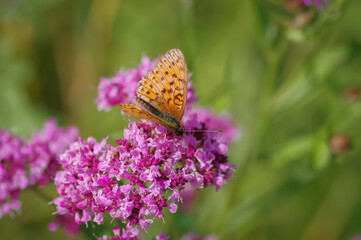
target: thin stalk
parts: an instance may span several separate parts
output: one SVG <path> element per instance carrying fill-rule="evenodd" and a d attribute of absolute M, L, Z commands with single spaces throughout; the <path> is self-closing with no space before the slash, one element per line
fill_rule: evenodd
<path fill-rule="evenodd" d="M 45 193 L 43 192 L 45 191 L 41 191 L 38 186 L 34 186 L 30 188 L 34 193 L 42 199 L 47 202 L 49 202 L 53 201 L 53 198 L 48 195 Z"/>

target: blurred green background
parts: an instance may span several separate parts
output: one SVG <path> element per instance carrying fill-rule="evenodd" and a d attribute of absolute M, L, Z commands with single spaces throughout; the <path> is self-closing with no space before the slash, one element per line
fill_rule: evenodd
<path fill-rule="evenodd" d="M 76 125 L 79 129 L 82 137 L 94 136 L 99 140 L 109 135 L 118 136 L 126 124 L 117 107 L 110 112 L 98 112 L 94 101 L 99 78 L 113 76 L 121 67 L 130 68 L 137 66 L 143 54 L 155 58 L 172 48 L 180 48 L 185 55 L 200 105 L 231 113 L 242 132 L 242 139 L 230 147 L 230 161 L 238 166 L 233 178 L 217 193 L 214 188 L 200 191 L 193 214 L 167 214 L 164 225 L 161 219 L 151 226 L 146 239 L 151 239 L 163 230 L 177 239 L 185 233 L 191 231 L 203 236 L 213 233 L 221 239 L 347 239 L 361 232 L 361 150 L 359 146 L 361 142 L 361 104 L 359 96 L 361 72 L 361 0 L 332 0 L 322 11 L 296 4 L 298 0 L 244 0 L 240 1 L 222 0 L 163 0 L 159 1 L 139 0 L 31 0 L 2 0 L 0 4 L 0 127 L 9 129 L 19 136 L 30 136 L 31 132 L 41 128 L 47 118 L 54 117 L 64 126 Z M 46 226 L 53 218 L 54 207 L 30 191 L 22 195 L 22 214 L 13 218 L 6 216 L 0 219 L 0 239 L 69 239 L 62 230 L 51 234 Z M 331 139 L 340 134 L 347 135 L 352 144 L 341 146 L 342 153 L 336 155 L 330 144 Z M 45 189 L 50 196 L 56 197 L 55 187 L 49 186 Z M 95 239 L 82 233 L 76 239 Z"/>

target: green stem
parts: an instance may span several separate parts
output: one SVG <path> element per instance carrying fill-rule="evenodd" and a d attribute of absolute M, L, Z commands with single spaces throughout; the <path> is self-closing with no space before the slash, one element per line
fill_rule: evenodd
<path fill-rule="evenodd" d="M 269 44 L 264 41 L 261 42 L 265 55 L 265 68 L 263 80 L 261 83 L 259 95 L 259 99 L 255 113 L 255 123 L 250 132 L 250 139 L 251 145 L 242 165 L 237 167 L 237 180 L 238 184 L 233 185 L 236 189 L 231 193 L 229 206 L 232 206 L 234 202 L 238 202 L 242 195 L 241 191 L 239 191 L 240 185 L 245 177 L 250 165 L 252 161 L 257 159 L 260 154 L 260 150 L 267 135 L 273 112 L 269 107 L 269 103 L 272 98 L 275 91 L 275 85 L 279 75 L 279 70 L 282 64 L 282 59 L 287 48 L 288 44 L 288 39 L 282 34 L 278 39 L 276 44 Z M 258 18 L 262 18 L 259 15 Z M 232 212 L 232 209 L 228 210 Z"/>
<path fill-rule="evenodd" d="M 272 110 L 269 104 L 273 96 L 275 89 L 275 85 L 278 75 L 283 55 L 287 47 L 287 39 L 283 36 L 279 39 L 279 43 L 273 49 L 269 49 L 266 53 L 266 67 L 264 77 L 259 95 L 260 96 L 256 113 L 256 119 L 255 124 L 251 133 L 253 135 L 252 144 L 249 154 L 244 163 L 240 168 L 240 177 L 244 176 L 246 172 L 251 161 L 257 159 L 259 155 L 261 146 L 263 141 L 266 137 L 272 116 Z"/>
<path fill-rule="evenodd" d="M 47 202 L 49 202 L 53 201 L 53 198 L 48 195 L 45 193 L 43 192 L 45 191 L 40 190 L 38 186 L 34 186 L 30 188 L 35 194 Z"/>

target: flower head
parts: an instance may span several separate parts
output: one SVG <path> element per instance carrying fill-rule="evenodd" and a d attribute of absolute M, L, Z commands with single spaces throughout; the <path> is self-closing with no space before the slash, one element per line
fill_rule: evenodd
<path fill-rule="evenodd" d="M 192 116 L 192 114 L 196 113 L 198 121 L 207 123 L 207 125 L 209 129 L 216 130 L 222 130 L 222 133 L 217 135 L 221 142 L 230 143 L 237 141 L 241 136 L 241 134 L 239 130 L 234 123 L 234 122 L 229 114 L 218 114 L 211 110 L 207 108 L 192 108 L 192 109 L 186 112 L 185 118 L 187 118 L 187 116 Z"/>
<path fill-rule="evenodd" d="M 56 172 L 59 168 L 58 158 L 60 153 L 62 153 L 78 136 L 78 129 L 74 127 L 71 127 L 67 129 L 58 128 L 57 123 L 54 119 L 49 119 L 45 124 L 44 129 L 40 132 L 35 132 L 32 137 L 27 146 L 27 150 L 31 152 L 31 158 L 29 159 L 30 167 L 30 183 L 34 184 L 38 183 L 40 186 L 44 186 L 54 179 Z"/>
<path fill-rule="evenodd" d="M 53 232 L 57 230 L 59 226 L 63 226 L 65 232 L 69 234 L 69 236 L 74 237 L 76 237 L 80 231 L 81 230 L 79 225 L 75 222 L 73 217 L 69 215 L 57 215 L 54 221 L 50 223 L 49 224 L 48 226 L 49 230 Z"/>
<path fill-rule="evenodd" d="M 57 214 L 73 214 L 77 222 L 85 222 L 94 221 L 99 224 L 103 223 L 103 216 L 106 211 L 114 218 L 118 218 L 127 224 L 128 228 L 138 225 L 143 229 L 148 228 L 155 218 L 163 218 L 165 208 L 173 213 L 177 211 L 177 205 L 182 199 L 179 193 L 187 182 L 197 189 L 213 186 L 218 190 L 232 175 L 231 170 L 236 167 L 228 162 L 226 144 L 222 142 L 216 137 L 217 133 L 201 132 L 191 134 L 187 132 L 183 138 L 167 132 L 164 127 L 152 122 L 147 121 L 142 123 L 132 122 L 124 132 L 124 139 L 118 140 L 115 147 L 106 144 L 106 139 L 99 143 L 91 137 L 86 141 L 80 139 L 61 155 L 60 160 L 64 170 L 57 172 L 55 181 L 60 197 L 53 201 L 57 208 Z M 207 129 L 207 124 L 197 120 L 197 114 L 193 114 L 184 124 L 187 129 Z"/>
<path fill-rule="evenodd" d="M 329 0 L 300 0 L 300 1 L 309 6 L 313 3 L 311 2 L 314 2 L 318 10 L 321 10 L 323 6 L 322 4 L 325 3 L 329 2 Z"/>
<path fill-rule="evenodd" d="M 170 238 L 170 236 L 167 236 L 163 231 L 161 234 L 156 236 L 155 239 L 158 240 L 169 240 Z"/>
<path fill-rule="evenodd" d="M 12 214 L 12 211 L 20 209 L 21 203 L 18 199 L 21 192 L 27 188 L 38 184 L 42 187 L 52 180 L 59 167 L 58 162 L 58 155 L 78 136 L 78 130 L 75 128 L 64 129 L 58 128 L 55 120 L 49 120 L 45 125 L 44 130 L 38 133 L 34 133 L 32 138 L 27 144 L 23 138 L 15 137 L 5 130 L 0 130 L 0 218 L 5 214 Z"/>
<path fill-rule="evenodd" d="M 144 74 L 150 71 L 155 66 L 156 61 L 151 61 L 149 57 L 143 57 L 141 63 L 137 68 L 118 72 L 114 77 L 110 78 L 101 78 L 98 88 L 98 96 L 95 101 L 98 103 L 98 110 L 104 110 L 108 111 L 111 107 L 120 103 L 127 104 L 133 102 L 136 96 L 136 90 L 139 82 Z"/>
<path fill-rule="evenodd" d="M 137 228 L 123 229 L 122 228 L 122 233 L 121 235 L 120 227 L 117 226 L 113 228 L 113 230 L 114 236 L 109 238 L 112 240 L 136 240 L 138 239 L 139 231 Z M 107 240 L 108 238 L 109 237 L 105 235 L 102 237 L 98 238 L 98 240 Z"/>

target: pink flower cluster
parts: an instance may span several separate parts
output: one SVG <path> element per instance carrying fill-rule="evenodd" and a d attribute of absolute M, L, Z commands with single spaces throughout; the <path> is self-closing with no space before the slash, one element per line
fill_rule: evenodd
<path fill-rule="evenodd" d="M 130 230 L 124 229 L 123 228 L 122 233 L 121 235 L 120 228 L 121 227 L 116 226 L 113 230 L 114 235 L 113 237 L 105 236 L 98 238 L 98 240 L 108 240 L 110 237 L 110 240 L 135 240 L 139 239 L 139 233 L 138 229 L 134 228 L 128 229 Z M 212 234 L 204 237 L 201 237 L 195 234 L 190 232 L 183 236 L 182 236 L 181 240 L 216 240 L 218 239 L 216 235 Z M 156 236 L 154 240 L 170 240 L 171 238 L 172 237 L 168 236 L 163 232 L 162 233 Z"/>
<path fill-rule="evenodd" d="M 106 235 L 105 235 L 96 239 L 101 240 L 108 240 L 109 237 L 110 239 L 111 240 L 137 240 L 139 235 L 139 230 L 136 228 L 124 229 L 123 228 L 121 233 L 120 228 L 121 227 L 117 226 L 113 228 L 113 230 L 114 236 L 110 237 Z"/>
<path fill-rule="evenodd" d="M 324 3 L 322 2 L 326 3 L 330 1 L 331 0 L 300 0 L 300 1 L 309 6 L 313 3 L 311 2 L 314 2 L 318 10 L 321 10 L 323 6 L 322 4 Z"/>
<path fill-rule="evenodd" d="M 114 229 L 114 239 L 137 239 L 139 232 L 136 226 L 146 230 L 155 218 L 163 218 L 165 208 L 174 213 L 178 208 L 177 203 L 182 202 L 181 192 L 187 185 L 194 189 L 215 186 L 217 190 L 231 178 L 235 165 L 229 163 L 227 155 L 228 144 L 239 137 L 239 131 L 233 124 L 228 116 L 220 116 L 208 110 L 195 108 L 191 105 L 197 100 L 190 81 L 188 85 L 187 104 L 185 114 L 182 121 L 186 131 L 185 136 L 181 137 L 176 136 L 161 125 L 148 121 L 141 123 L 132 122 L 124 132 L 124 139 L 117 140 L 117 146 L 112 146 L 106 143 L 106 139 L 100 142 L 91 137 L 86 140 L 80 139 L 72 144 L 60 157 L 63 170 L 56 172 L 55 183 L 60 196 L 51 203 L 55 204 L 59 215 L 73 215 L 77 224 L 86 223 L 92 221 L 102 225 L 104 219 L 104 214 L 108 213 L 114 219 L 119 219 L 128 226 L 121 232 L 119 226 Z M 152 69 L 156 61 L 151 62 L 146 56 L 138 68 L 120 72 L 114 77 L 110 79 L 102 78 L 99 85 L 97 102 L 99 110 L 107 110 L 118 103 L 126 104 L 134 101 L 138 83 L 144 74 Z M 224 133 L 204 132 L 191 132 L 195 130 L 220 129 L 224 130 Z"/>
<path fill-rule="evenodd" d="M 48 224 L 48 229 L 53 232 L 57 231 L 60 225 L 61 226 L 62 226 L 65 232 L 71 237 L 76 237 L 80 231 L 81 230 L 80 225 L 78 225 L 75 221 L 73 216 L 69 215 L 58 215 L 54 218 L 56 219 Z"/>
<path fill-rule="evenodd" d="M 149 57 L 143 57 L 139 66 L 135 69 L 131 69 L 123 71 L 118 72 L 114 77 L 110 78 L 101 78 L 98 88 L 98 96 L 95 100 L 98 104 L 98 110 L 104 110 L 108 111 L 112 106 L 117 105 L 121 103 L 128 104 L 134 101 L 136 95 L 136 91 L 138 83 L 141 79 L 143 75 L 152 70 L 156 62 L 157 61 L 151 61 Z"/>
<path fill-rule="evenodd" d="M 89 138 L 86 142 L 81 139 L 71 145 L 69 149 L 59 157 L 64 170 L 57 172 L 55 181 L 60 197 L 53 201 L 57 208 L 57 214 L 73 214 L 77 223 L 93 221 L 102 225 L 104 213 L 108 211 L 112 218 L 119 218 L 123 223 L 127 223 L 127 228 L 140 225 L 142 229 L 148 228 L 155 218 L 163 218 L 163 212 L 166 207 L 172 213 L 177 211 L 176 203 L 182 201 L 180 194 L 186 183 L 191 183 L 194 188 L 198 189 L 210 186 L 215 186 L 217 190 L 232 176 L 231 170 L 236 166 L 229 163 L 227 156 L 228 147 L 216 137 L 218 133 L 203 132 L 193 133 L 186 133 L 184 137 L 178 137 L 171 133 L 167 133 L 165 128 L 152 122 L 147 121 L 142 123 L 132 122 L 124 132 L 124 138 L 117 141 L 118 146 L 114 147 L 106 144 L 106 139 L 99 143 L 94 138 Z M 207 124 L 199 121 L 194 113 L 184 124 L 187 129 L 208 129 Z"/>
<path fill-rule="evenodd" d="M 195 108 L 187 109 L 186 115 L 184 117 L 185 119 L 193 114 L 197 114 L 198 121 L 206 123 L 209 129 L 215 130 L 220 129 L 223 131 L 221 134 L 217 134 L 216 137 L 222 142 L 228 144 L 237 141 L 241 136 L 239 129 L 234 125 L 234 122 L 229 114 L 218 114 L 211 110 L 207 108 L 200 108 L 199 107 Z"/>
<path fill-rule="evenodd" d="M 20 194 L 23 190 L 36 184 L 43 186 L 49 183 L 54 177 L 56 172 L 59 168 L 58 159 L 58 155 L 76 139 L 78 135 L 78 130 L 73 127 L 66 129 L 57 128 L 57 123 L 53 120 L 49 120 L 45 125 L 44 130 L 38 133 L 34 133 L 32 138 L 27 144 L 23 138 L 15 137 L 5 130 L 0 130 L 0 217 L 6 214 L 10 214 L 15 210 L 19 210 L 22 204 L 18 199 Z"/>

